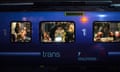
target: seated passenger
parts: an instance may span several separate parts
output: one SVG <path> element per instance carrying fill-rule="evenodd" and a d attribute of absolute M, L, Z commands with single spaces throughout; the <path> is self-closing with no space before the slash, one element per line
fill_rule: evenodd
<path fill-rule="evenodd" d="M 73 42 L 74 40 L 74 24 L 70 24 L 68 27 L 68 29 L 66 35 L 66 41 L 69 42 Z"/>
<path fill-rule="evenodd" d="M 55 42 L 65 42 L 65 32 L 63 28 L 59 26 L 59 28 L 58 26 L 55 32 Z"/>
<path fill-rule="evenodd" d="M 51 39 L 48 33 L 49 32 L 45 32 L 43 33 L 43 37 L 42 41 L 45 42 L 51 42 Z"/>
<path fill-rule="evenodd" d="M 31 38 L 27 36 L 27 28 L 25 26 L 21 31 L 18 37 L 18 42 L 28 42 L 32 39 Z"/>

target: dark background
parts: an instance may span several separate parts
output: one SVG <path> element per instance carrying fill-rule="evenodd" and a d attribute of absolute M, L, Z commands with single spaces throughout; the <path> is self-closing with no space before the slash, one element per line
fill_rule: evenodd
<path fill-rule="evenodd" d="M 45 2 L 49 1 L 50 2 L 54 2 L 67 1 L 112 1 L 114 3 L 120 3 L 120 0 L 0 0 L 0 2 Z"/>

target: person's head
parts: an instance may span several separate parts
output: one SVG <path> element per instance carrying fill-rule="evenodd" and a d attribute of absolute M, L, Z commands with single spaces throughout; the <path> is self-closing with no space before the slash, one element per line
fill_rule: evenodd
<path fill-rule="evenodd" d="M 114 33 L 112 32 L 111 31 L 109 35 L 112 37 L 114 36 Z"/>
<path fill-rule="evenodd" d="M 21 23 L 19 21 L 17 24 L 16 22 L 16 27 L 21 27 Z"/>
<path fill-rule="evenodd" d="M 120 36 L 120 32 L 119 31 L 115 31 L 115 37 L 119 37 Z"/>
<path fill-rule="evenodd" d="M 97 35 L 99 37 L 100 37 L 104 34 L 102 32 L 98 32 Z"/>
<path fill-rule="evenodd" d="M 69 29 L 67 29 L 71 32 L 74 32 L 74 24 L 70 24 L 69 27 Z"/>

